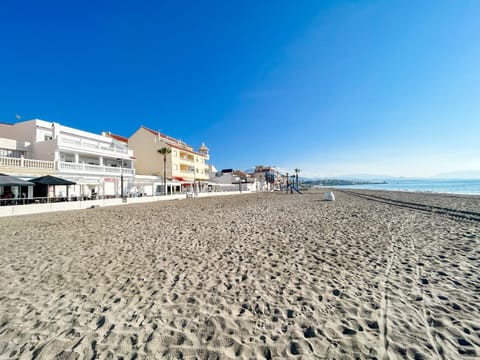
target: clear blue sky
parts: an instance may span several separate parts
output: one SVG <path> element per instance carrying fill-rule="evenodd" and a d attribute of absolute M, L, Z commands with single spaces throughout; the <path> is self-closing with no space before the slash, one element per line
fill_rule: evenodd
<path fill-rule="evenodd" d="M 300 167 L 304 176 L 334 176 L 363 173 L 415 176 L 427 176 L 454 170 L 480 170 L 480 1 L 474 1 L 104 1 L 40 1 L 5 0 L 0 3 L 0 122 L 14 122 L 17 112 L 24 120 L 36 117 L 97 133 L 103 130 L 129 136 L 142 124 L 199 147 L 203 140 L 211 148 L 211 160 L 217 168 L 248 168 L 258 164 L 275 165 L 287 170 Z"/>

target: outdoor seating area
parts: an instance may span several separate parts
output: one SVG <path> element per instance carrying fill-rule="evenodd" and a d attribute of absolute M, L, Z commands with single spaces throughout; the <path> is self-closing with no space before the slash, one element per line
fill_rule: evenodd
<path fill-rule="evenodd" d="M 78 197 L 69 197 L 69 187 L 76 184 L 71 181 L 49 175 L 36 178 L 27 181 L 14 176 L 4 174 L 0 174 L 0 206 L 17 205 L 23 205 L 35 203 L 44 203 L 70 201 L 80 200 Z M 56 186 L 62 186 L 66 188 L 65 196 L 57 196 L 55 189 Z"/>

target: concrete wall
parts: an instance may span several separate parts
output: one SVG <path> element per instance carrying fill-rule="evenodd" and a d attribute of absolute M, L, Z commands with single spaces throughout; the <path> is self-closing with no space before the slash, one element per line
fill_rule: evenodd
<path fill-rule="evenodd" d="M 19 140 L 27 141 L 33 143 L 35 140 L 35 135 L 36 121 L 34 120 L 27 121 L 18 123 L 10 125 L 11 124 L 0 124 L 0 134 L 2 137 Z"/>
<path fill-rule="evenodd" d="M 181 194 L 177 195 L 128 198 L 127 203 L 123 203 L 121 198 L 115 199 L 95 200 L 68 202 L 63 202 L 43 204 L 16 205 L 8 206 L 0 206 L 0 217 L 4 217 L 20 215 L 24 215 L 50 212 L 87 209 L 94 207 L 115 206 L 169 200 L 184 200 L 195 201 L 191 198 L 187 198 L 187 194 Z M 222 196 L 240 194 L 239 192 L 233 191 L 228 192 L 199 193 L 197 197 L 203 197 Z"/>
<path fill-rule="evenodd" d="M 222 173 L 221 176 L 214 176 L 209 180 L 211 181 L 220 184 L 232 184 L 233 182 L 237 182 L 239 178 L 238 176 L 234 176 L 233 173 L 229 172 L 230 173 Z"/>
<path fill-rule="evenodd" d="M 26 151 L 27 153 L 32 150 L 28 147 L 32 144 L 30 142 L 22 140 L 18 140 L 9 138 L 5 138 L 1 137 L 0 140 L 0 148 L 5 149 L 15 150 Z"/>
<path fill-rule="evenodd" d="M 47 141 L 37 142 L 33 144 L 33 155 L 35 159 L 39 160 L 43 160 L 54 161 L 55 159 L 56 140 L 49 140 Z"/>

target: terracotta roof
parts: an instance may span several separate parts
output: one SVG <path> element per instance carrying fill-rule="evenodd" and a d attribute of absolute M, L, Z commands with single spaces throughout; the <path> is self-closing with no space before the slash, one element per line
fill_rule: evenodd
<path fill-rule="evenodd" d="M 161 133 L 157 131 L 150 129 L 144 126 L 142 126 L 144 129 L 148 131 L 157 136 L 159 136 L 163 138 L 167 139 L 174 142 L 184 144 L 179 140 L 169 136 Z"/>
<path fill-rule="evenodd" d="M 177 139 L 174 138 L 166 135 L 154 130 L 148 128 L 144 126 L 142 126 L 142 128 L 156 136 L 166 139 L 170 141 L 169 146 L 182 150 L 185 150 L 200 156 L 206 157 L 206 154 L 194 151 L 193 148 Z"/>
<path fill-rule="evenodd" d="M 118 141 L 123 142 L 128 144 L 128 138 L 118 135 L 114 134 L 110 132 L 106 132 L 105 135 L 114 139 Z"/>

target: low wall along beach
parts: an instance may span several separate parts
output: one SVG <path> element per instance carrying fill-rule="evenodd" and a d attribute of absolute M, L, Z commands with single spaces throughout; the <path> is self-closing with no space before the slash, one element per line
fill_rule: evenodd
<path fill-rule="evenodd" d="M 303 195 L 268 193 L 202 198 L 191 201 L 164 201 L 72 211 L 0 218 L 0 359 L 27 359 L 195 359 L 474 359 L 480 356 L 479 272 L 480 264 L 480 201 L 478 197 L 411 194 L 359 191 L 335 191 L 336 201 L 323 201 L 323 192 L 307 192 Z"/>
<path fill-rule="evenodd" d="M 226 192 L 210 192 L 198 193 L 194 196 L 190 193 L 182 193 L 173 195 L 161 196 L 131 197 L 125 198 L 125 203 L 121 198 L 103 199 L 79 201 L 50 202 L 46 203 L 34 204 L 16 205 L 0 206 L 0 217 L 35 214 L 49 212 L 64 211 L 86 209 L 100 207 L 144 203 L 160 201 L 175 200 L 190 199 L 203 197 L 220 196 L 239 194 L 239 192 L 233 191 Z"/>

